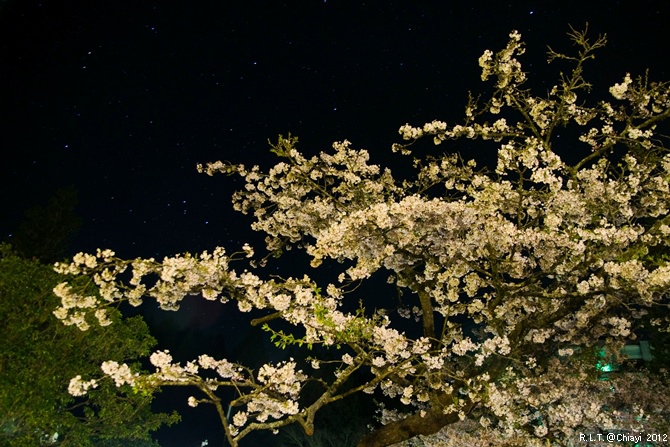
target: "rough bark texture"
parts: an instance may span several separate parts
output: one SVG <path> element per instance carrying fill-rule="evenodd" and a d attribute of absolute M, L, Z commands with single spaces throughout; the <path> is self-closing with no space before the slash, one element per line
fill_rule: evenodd
<path fill-rule="evenodd" d="M 429 435 L 437 432 L 445 426 L 453 423 L 458 420 L 458 414 L 452 413 L 447 415 L 443 414 L 441 409 L 429 410 L 423 418 L 418 414 L 410 416 L 404 419 L 388 424 L 364 437 L 358 444 L 357 447 L 384 447 L 407 440 L 419 435 Z"/>

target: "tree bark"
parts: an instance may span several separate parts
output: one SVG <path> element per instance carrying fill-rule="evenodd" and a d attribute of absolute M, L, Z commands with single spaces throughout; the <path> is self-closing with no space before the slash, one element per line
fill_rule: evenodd
<path fill-rule="evenodd" d="M 423 418 L 420 414 L 416 414 L 395 422 L 390 423 L 367 435 L 358 443 L 357 447 L 384 447 L 408 440 L 419 435 L 428 435 L 436 433 L 445 426 L 452 424 L 459 420 L 458 413 L 443 414 L 441 407 L 427 411 Z M 470 408 L 467 407 L 462 410 L 467 413 Z"/>
<path fill-rule="evenodd" d="M 419 291 L 418 293 L 422 310 L 422 316 L 423 324 L 424 336 L 430 339 L 434 339 L 436 337 L 435 333 L 434 320 L 434 312 L 431 299 L 430 294 L 424 291 Z"/>

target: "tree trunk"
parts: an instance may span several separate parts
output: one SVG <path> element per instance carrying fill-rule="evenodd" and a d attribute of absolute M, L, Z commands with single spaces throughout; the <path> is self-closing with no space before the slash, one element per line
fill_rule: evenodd
<path fill-rule="evenodd" d="M 438 408 L 427 411 L 423 418 L 420 414 L 416 414 L 395 422 L 390 423 L 367 435 L 358 443 L 357 447 L 384 447 L 407 440 L 419 435 L 429 435 L 437 432 L 445 426 L 454 423 L 459 420 L 457 413 L 443 414 L 442 409 Z M 467 412 L 470 408 L 463 408 L 463 411 Z"/>

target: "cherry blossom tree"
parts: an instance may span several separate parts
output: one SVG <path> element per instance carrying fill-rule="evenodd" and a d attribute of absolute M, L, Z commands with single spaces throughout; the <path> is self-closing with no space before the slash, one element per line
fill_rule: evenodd
<path fill-rule="evenodd" d="M 188 400 L 192 406 L 210 402 L 216 408 L 228 440 L 234 447 L 253 430 L 274 430 L 296 422 L 310 435 L 320 408 L 358 392 L 384 396 L 379 426 L 359 442 L 360 447 L 388 446 L 420 435 L 433 445 L 565 445 L 579 441 L 579 435 L 606 429 L 668 431 L 670 388 L 666 371 L 630 370 L 602 379 L 593 354 L 598 350 L 616 357 L 626 341 L 634 339 L 645 324 L 663 332 L 669 330 L 670 157 L 657 126 L 670 115 L 670 85 L 627 74 L 598 100 L 583 72 L 607 39 L 572 30 L 569 35 L 577 50 L 573 56 L 549 50 L 549 62 L 564 64 L 557 82 L 541 95 L 529 88 L 519 59 L 525 48 L 518 32 L 512 32 L 507 46 L 497 53 L 487 50 L 479 60 L 483 81 L 493 82 L 490 96 L 470 97 L 460 125 L 436 121 L 417 127 L 408 124 L 399 128 L 404 143 L 392 146 L 398 157 L 413 156 L 414 175 L 402 179 L 370 161 L 369 152 L 353 148 L 348 141 L 333 143 L 333 150 L 309 157 L 298 151 L 296 137 L 280 137 L 271 149 L 281 160 L 269 170 L 221 162 L 197 166 L 202 173 L 240 175 L 246 186 L 233 196 L 234 209 L 254 217 L 252 229 L 265 233 L 268 255 L 259 259 L 249 245 L 230 255 L 221 246 L 198 255 L 186 253 L 163 259 L 119 260 L 111 250 L 76 255 L 71 263 L 56 264 L 60 274 L 90 276 L 100 291 L 87 296 L 65 281 L 55 288 L 63 303 L 54 313 L 65 323 L 85 330 L 92 323 L 107 324 L 106 309 L 124 300 L 135 306 L 154 298 L 163 309 L 176 311 L 186 295 L 201 295 L 205 300 L 236 301 L 240 312 L 264 311 L 252 324 L 264 328 L 278 345 L 304 347 L 309 362 L 290 360 L 253 368 L 204 354 L 189 362 L 175 362 L 166 350 L 150 355 L 156 372 L 142 375 L 123 363 L 105 362 L 101 371 L 118 385 L 128 384 L 145 393 L 159 386 L 192 386 L 200 391 Z M 285 278 L 268 276 L 262 266 L 292 249 L 306 252 L 316 273 L 325 266 L 341 268 L 331 281 L 319 281 L 316 274 Z M 382 276 L 398 291 L 372 310 L 357 286 Z M 482 167 L 458 149 L 464 140 L 497 148 L 496 166 Z M 441 149 L 422 156 L 413 144 L 429 138 Z M 80 378 L 70 386 L 74 393 L 84 393 L 91 378 Z M 336 361 L 319 358 L 321 345 L 337 351 Z M 314 382 L 321 391 L 307 400 L 301 392 Z M 223 388 L 234 388 L 236 396 L 230 403 L 220 397 Z M 323 365 L 334 366 L 327 374 L 317 374 Z"/>

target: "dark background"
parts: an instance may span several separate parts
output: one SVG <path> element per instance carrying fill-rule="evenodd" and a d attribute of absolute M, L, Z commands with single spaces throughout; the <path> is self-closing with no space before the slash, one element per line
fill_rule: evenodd
<path fill-rule="evenodd" d="M 371 152 L 373 162 L 384 164 L 400 126 L 439 119 L 454 123 L 462 117 L 468 90 L 483 91 L 477 60 L 486 48 L 496 51 L 505 46 L 510 30 L 518 29 L 529 48 L 522 61 L 534 87 L 540 94 L 555 84 L 558 66 L 546 66 L 546 45 L 569 52 L 568 25 L 581 30 L 587 21 L 592 34 L 608 33 L 609 44 L 589 66 L 586 75 L 601 96 L 628 71 L 637 76 L 649 67 L 651 80 L 670 78 L 667 26 L 670 21 L 670 2 L 649 0 L 604 2 L 545 1 L 525 2 L 481 1 L 216 1 L 102 0 L 74 1 L 0 0 L 0 240 L 11 240 L 27 209 L 46 202 L 59 188 L 75 186 L 79 197 L 77 212 L 83 224 L 72 243 L 70 253 L 111 247 L 122 257 L 160 257 L 183 251 L 195 252 L 221 245 L 234 252 L 247 240 L 260 248 L 260 239 L 248 229 L 249 220 L 231 210 L 230 194 L 242 185 L 237 179 L 196 174 L 195 164 L 219 159 L 268 167 L 274 162 L 266 141 L 290 132 L 300 138 L 299 148 L 310 155 L 329 148 L 333 141 L 347 139 Z M 220 307 L 194 299 L 187 301 L 182 313 L 159 316 L 153 309 L 145 311 L 162 345 L 187 358 L 208 350 L 220 355 L 236 356 L 268 341 L 247 338 L 244 323 Z M 220 446 L 221 431 L 210 408 L 200 413 L 186 409 L 199 419 L 187 419 L 180 427 L 160 432 L 163 446 L 199 446 L 203 439 Z M 466 157 L 481 156 L 463 147 Z"/>

